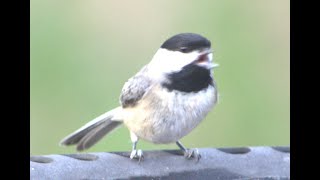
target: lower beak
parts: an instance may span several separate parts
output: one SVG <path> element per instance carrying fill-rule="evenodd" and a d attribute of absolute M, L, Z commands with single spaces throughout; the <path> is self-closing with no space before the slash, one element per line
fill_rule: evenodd
<path fill-rule="evenodd" d="M 211 65 L 210 69 L 211 69 L 215 68 L 219 66 L 219 64 L 215 63 L 211 63 Z"/>

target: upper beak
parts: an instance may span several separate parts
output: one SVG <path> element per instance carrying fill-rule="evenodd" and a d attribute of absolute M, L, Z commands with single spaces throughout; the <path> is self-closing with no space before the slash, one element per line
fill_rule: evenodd
<path fill-rule="evenodd" d="M 201 52 L 200 56 L 203 56 L 208 55 L 214 52 L 210 49 L 207 50 L 203 50 L 205 51 Z"/>

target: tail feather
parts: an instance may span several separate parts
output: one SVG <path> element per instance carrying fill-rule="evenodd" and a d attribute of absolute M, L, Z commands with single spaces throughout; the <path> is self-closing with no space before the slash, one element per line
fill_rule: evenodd
<path fill-rule="evenodd" d="M 115 120 L 114 117 L 116 114 L 121 108 L 122 107 L 118 107 L 94 119 L 83 126 L 79 129 L 69 135 L 62 140 L 61 139 L 60 145 L 64 145 L 66 146 L 73 145 L 77 145 L 77 150 L 83 150 L 88 148 L 95 144 L 95 143 L 103 137 L 121 124 L 122 124 L 121 120 Z"/>
<path fill-rule="evenodd" d="M 82 151 L 89 148 L 99 141 L 101 139 L 107 134 L 113 130 L 117 127 L 122 124 L 122 122 L 116 121 L 109 121 L 107 125 L 104 125 L 104 124 L 92 130 L 82 138 L 81 139 L 77 144 L 77 149 L 78 151 Z"/>

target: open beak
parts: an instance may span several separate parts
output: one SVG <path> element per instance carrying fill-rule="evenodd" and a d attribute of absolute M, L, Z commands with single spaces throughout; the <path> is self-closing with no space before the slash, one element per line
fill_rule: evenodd
<path fill-rule="evenodd" d="M 211 69 L 216 67 L 220 65 L 217 64 L 212 62 L 212 50 L 205 50 L 207 51 L 203 51 L 194 62 L 198 65 L 204 67 L 208 69 Z"/>

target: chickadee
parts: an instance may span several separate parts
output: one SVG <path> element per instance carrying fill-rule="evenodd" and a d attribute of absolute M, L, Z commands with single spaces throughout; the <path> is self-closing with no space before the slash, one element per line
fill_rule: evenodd
<path fill-rule="evenodd" d="M 205 117 L 211 109 L 215 106 L 218 97 L 216 84 L 213 78 L 212 69 L 218 65 L 212 62 L 212 54 L 210 41 L 201 35 L 192 33 L 181 33 L 170 38 L 164 42 L 153 57 L 150 63 L 144 66 L 136 75 L 132 77 L 125 83 L 120 96 L 120 106 L 92 120 L 79 129 L 63 139 L 60 143 L 62 145 L 76 145 L 78 152 L 89 148 L 110 132 L 123 123 L 129 129 L 131 140 L 133 144 L 130 158 L 135 159 L 142 160 L 143 156 L 142 151 L 136 149 L 137 141 L 141 139 L 157 144 L 161 144 L 176 143 L 188 159 L 195 158 L 199 160 L 201 156 L 196 149 L 188 149 L 183 146 L 179 140 L 193 130 Z"/>

